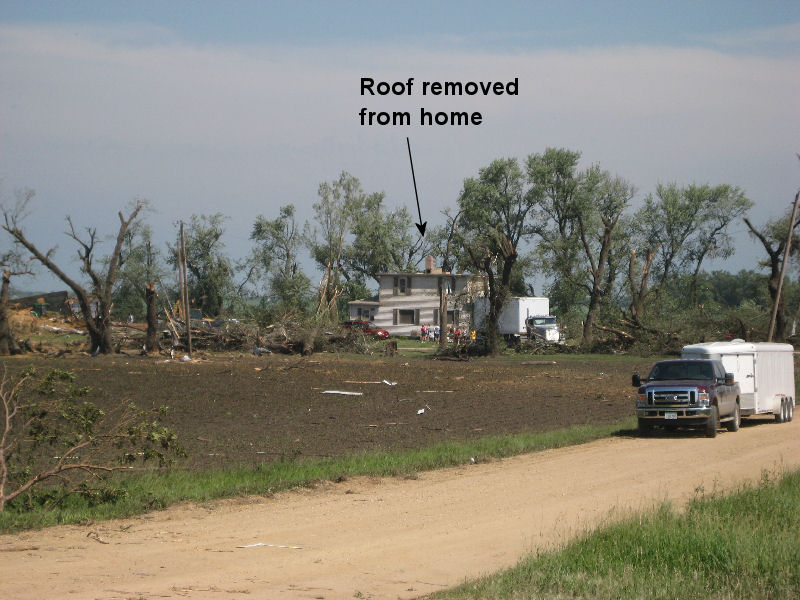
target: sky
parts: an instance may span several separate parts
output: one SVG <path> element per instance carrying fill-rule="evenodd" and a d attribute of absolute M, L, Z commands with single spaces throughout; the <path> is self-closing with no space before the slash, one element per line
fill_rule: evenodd
<path fill-rule="evenodd" d="M 294 203 L 299 221 L 311 220 L 320 183 L 334 181 L 343 170 L 359 178 L 366 192 L 384 192 L 388 208 L 405 206 L 417 216 L 406 138 L 411 142 L 422 217 L 431 226 L 442 223 L 441 210 L 455 206 L 462 183 L 496 158 L 528 156 L 554 146 L 582 152 L 581 168 L 596 164 L 636 185 L 635 209 L 658 183 L 736 185 L 755 203 L 750 216 L 758 225 L 787 211 L 800 183 L 800 2 L 678 1 L 513 2 L 199 1 L 0 1 L 0 199 L 12 204 L 17 189 L 30 188 L 37 192 L 24 228 L 42 249 L 56 246 L 55 259 L 74 275 L 78 272 L 75 247 L 65 235 L 65 216 L 110 236 L 119 228 L 117 213 L 137 197 L 146 198 L 154 209 L 145 216 L 162 248 L 176 237 L 176 223 L 195 214 L 226 214 L 225 250 L 236 260 L 250 251 L 249 233 L 258 214 L 277 219 L 279 207 Z M 435 96 L 422 94 L 423 82 L 517 82 L 516 95 Z M 742 223 L 736 223 L 737 254 L 715 268 L 756 268 L 761 254 Z M 421 111 L 481 113 L 481 124 L 464 126 L 420 124 Z M 362 96 L 361 78 L 392 84 L 414 79 L 408 95 Z M 361 125 L 361 108 L 376 112 L 408 112 L 409 125 Z M 20 286 L 41 291 L 65 287 L 40 271 L 35 283 Z M 316 276 L 307 257 L 305 267 L 313 281 Z"/>

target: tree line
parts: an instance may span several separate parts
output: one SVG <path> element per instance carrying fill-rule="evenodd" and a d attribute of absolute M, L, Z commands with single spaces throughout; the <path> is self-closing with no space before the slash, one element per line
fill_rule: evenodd
<path fill-rule="evenodd" d="M 552 312 L 562 319 L 572 339 L 587 349 L 610 341 L 626 347 L 640 343 L 664 346 L 686 334 L 760 339 L 766 335 L 768 315 L 777 302 L 775 340 L 787 339 L 800 315 L 800 286 L 789 278 L 780 297 L 778 290 L 790 226 L 796 230 L 790 211 L 757 225 L 747 216 L 754 203 L 734 185 L 659 183 L 634 210 L 635 187 L 629 182 L 595 164 L 580 170 L 581 152 L 552 147 L 523 159 L 499 158 L 466 179 L 454 204 L 443 212 L 443 223 L 419 237 L 408 209 L 387 207 L 383 192 L 365 192 L 356 176 L 344 172 L 334 181 L 320 183 L 311 221 L 299 223 L 294 204 L 281 205 L 275 215 L 258 215 L 252 223 L 250 255 L 236 261 L 225 252 L 225 214 L 193 215 L 186 225 L 186 263 L 190 303 L 208 316 L 250 317 L 266 323 L 290 314 L 319 322 L 334 322 L 346 315 L 348 301 L 370 296 L 382 272 L 416 272 L 427 255 L 435 258 L 446 271 L 474 272 L 485 277 L 490 310 L 487 320 L 488 351 L 497 352 L 501 345 L 494 326 L 508 296 L 540 293 L 550 297 Z M 10 336 L 3 330 L 9 277 L 30 272 L 33 264 L 45 267 L 63 282 L 77 298 L 86 321 L 93 351 L 111 352 L 111 322 L 128 317 L 144 318 L 156 288 L 166 306 L 178 296 L 173 274 L 178 262 L 178 244 L 156 245 L 146 220 L 148 202 L 138 199 L 118 214 L 120 224 L 110 253 L 100 256 L 100 234 L 91 226 L 79 228 L 67 217 L 67 234 L 77 250 L 82 278 L 76 281 L 54 261 L 53 251 L 40 248 L 26 234 L 24 219 L 36 194 L 30 190 L 19 190 L 14 202 L 2 204 L 3 224 L 11 248 L 0 257 L 4 270 L 4 294 L 0 317 L 0 353 Z M 732 226 L 743 222 L 767 255 L 754 268 L 734 274 L 703 269 L 709 261 L 729 258 L 737 247 Z M 308 252 L 321 275 L 318 285 L 299 267 L 302 252 Z M 544 289 L 535 291 L 530 283 L 535 275 L 548 281 Z M 793 262 L 797 243 L 792 241 L 789 254 Z"/>

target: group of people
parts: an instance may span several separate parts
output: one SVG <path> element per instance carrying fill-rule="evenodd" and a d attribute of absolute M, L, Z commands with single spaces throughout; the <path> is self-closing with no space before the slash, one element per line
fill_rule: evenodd
<path fill-rule="evenodd" d="M 438 342 L 440 334 L 440 325 L 430 325 L 422 324 L 420 330 L 420 338 L 422 342 L 431 341 Z M 474 340 L 475 336 L 474 332 L 471 333 L 465 329 L 448 327 L 447 334 L 447 341 L 453 341 L 458 345 L 462 340 L 466 340 L 468 336 Z"/>

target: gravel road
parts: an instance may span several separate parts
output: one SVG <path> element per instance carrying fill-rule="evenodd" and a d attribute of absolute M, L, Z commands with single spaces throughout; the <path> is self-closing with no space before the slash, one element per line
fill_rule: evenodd
<path fill-rule="evenodd" d="M 800 467 L 800 420 L 780 425 L 762 419 L 747 421 L 738 433 L 721 432 L 715 440 L 693 435 L 607 439 L 574 447 L 422 474 L 417 479 L 355 479 L 277 495 L 200 505 L 186 504 L 136 518 L 0 536 L 0 597 L 19 599 L 59 598 L 94 599 L 166 598 L 300 598 L 305 599 L 414 598 L 514 564 L 525 552 L 561 543 L 577 533 L 630 510 L 646 509 L 665 499 L 680 504 L 700 494 L 758 481 L 765 470 L 775 474 Z"/>

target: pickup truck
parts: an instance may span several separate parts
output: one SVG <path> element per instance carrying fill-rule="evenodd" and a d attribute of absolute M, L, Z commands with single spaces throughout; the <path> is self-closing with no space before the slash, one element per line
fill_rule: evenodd
<path fill-rule="evenodd" d="M 729 431 L 738 431 L 741 417 L 740 400 L 740 388 L 732 373 L 726 373 L 721 360 L 687 359 L 661 361 L 655 364 L 646 379 L 642 380 L 639 374 L 633 374 L 632 383 L 638 389 L 636 409 L 640 434 L 648 434 L 655 427 L 675 428 L 680 426 L 703 427 L 708 437 L 715 437 L 722 422 Z"/>

